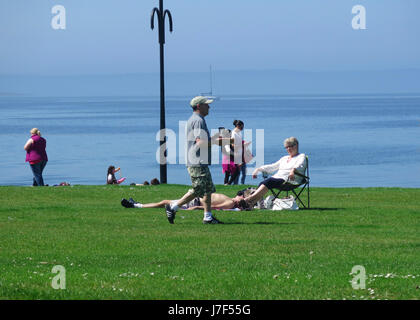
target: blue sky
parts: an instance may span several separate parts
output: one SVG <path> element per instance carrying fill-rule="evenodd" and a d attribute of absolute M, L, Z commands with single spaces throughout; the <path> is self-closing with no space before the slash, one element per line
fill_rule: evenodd
<path fill-rule="evenodd" d="M 171 35 L 167 30 L 165 50 L 165 66 L 167 72 L 193 72 L 206 71 L 211 63 L 215 70 L 263 70 L 282 69 L 304 71 L 372 70 L 420 68 L 420 20 L 417 16 L 420 11 L 420 0 L 258 0 L 165 0 L 163 5 L 171 11 L 174 21 L 174 31 Z M 55 75 L 82 74 L 114 74 L 158 71 L 159 65 L 157 30 L 150 30 L 150 14 L 153 7 L 158 6 L 158 0 L 35 0 L 0 0 L 0 74 L 32 74 Z M 365 6 L 367 15 L 367 30 L 353 30 L 351 24 L 353 16 L 352 7 L 359 4 Z M 51 28 L 52 7 L 59 4 L 66 8 L 66 30 L 55 30 Z"/>

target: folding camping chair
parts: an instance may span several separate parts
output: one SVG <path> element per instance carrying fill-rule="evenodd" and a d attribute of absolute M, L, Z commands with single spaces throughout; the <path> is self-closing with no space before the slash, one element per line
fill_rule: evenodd
<path fill-rule="evenodd" d="M 299 176 L 303 178 L 302 182 L 298 184 L 288 181 L 284 182 L 281 188 L 277 189 L 277 188 L 270 189 L 274 197 L 273 200 L 278 198 L 282 192 L 286 192 L 286 196 L 288 196 L 290 191 L 294 194 L 296 201 L 302 205 L 306 209 L 310 209 L 310 188 L 309 184 L 310 180 L 309 175 L 309 165 L 308 156 L 306 156 L 306 161 L 305 176 L 295 171 L 295 175 Z M 307 193 L 307 197 L 306 206 L 304 201 L 299 197 L 306 188 Z"/>

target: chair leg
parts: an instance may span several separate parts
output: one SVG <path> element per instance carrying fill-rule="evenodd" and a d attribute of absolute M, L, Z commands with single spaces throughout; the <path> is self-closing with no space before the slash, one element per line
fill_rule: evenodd
<path fill-rule="evenodd" d="M 293 190 L 291 191 L 293 192 L 295 196 L 297 201 L 306 209 L 307 208 L 303 202 L 300 198 L 300 195 L 303 190 L 303 188 L 299 194 L 295 194 L 297 193 Z"/>
<path fill-rule="evenodd" d="M 307 190 L 308 204 L 308 208 L 310 208 L 310 195 L 309 184 L 308 182 Z"/>
<path fill-rule="evenodd" d="M 305 209 L 309 209 L 310 207 L 309 189 L 309 183 L 306 183 L 300 190 L 298 194 L 293 190 L 292 191 L 296 197 L 296 198 Z M 305 204 L 300 198 L 300 196 L 305 189 L 306 187 L 307 189 L 307 194 L 308 198 L 307 203 L 307 207 Z"/>
<path fill-rule="evenodd" d="M 273 200 L 277 199 L 282 191 L 280 189 L 280 191 L 276 193 L 273 189 L 270 189 L 270 192 L 271 190 L 273 197 L 274 195 L 274 199 Z"/>
<path fill-rule="evenodd" d="M 309 183 L 307 183 L 300 189 L 299 193 L 296 193 L 295 190 L 286 191 L 287 196 L 290 191 L 293 193 L 296 199 L 303 207 L 303 208 L 308 209 L 310 208 L 310 198 L 309 187 Z M 300 198 L 300 196 L 305 189 L 306 187 L 307 191 L 307 195 L 308 199 L 307 202 L 307 206 Z M 277 199 L 281 193 L 282 191 L 276 192 L 272 189 L 270 189 L 274 198 L 273 200 Z"/>

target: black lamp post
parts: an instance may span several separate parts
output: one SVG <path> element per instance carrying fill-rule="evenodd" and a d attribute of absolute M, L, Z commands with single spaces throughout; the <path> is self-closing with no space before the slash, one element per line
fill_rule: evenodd
<path fill-rule="evenodd" d="M 167 183 L 167 166 L 166 162 L 167 150 L 163 150 L 162 145 L 166 144 L 166 136 L 165 113 L 165 104 L 164 81 L 164 54 L 165 32 L 165 19 L 168 15 L 169 23 L 169 29 L 171 33 L 173 30 L 172 16 L 169 10 L 163 10 L 163 0 L 159 0 L 159 8 L 155 7 L 152 11 L 151 16 L 151 29 L 154 30 L 154 18 L 156 13 L 158 20 L 159 43 L 160 45 L 160 179 L 161 183 Z"/>

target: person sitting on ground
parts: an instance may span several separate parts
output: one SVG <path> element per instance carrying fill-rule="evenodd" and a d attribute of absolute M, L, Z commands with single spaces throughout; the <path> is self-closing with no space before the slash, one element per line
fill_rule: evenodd
<path fill-rule="evenodd" d="M 70 183 L 66 182 L 62 182 L 60 183 L 53 186 L 70 186 Z"/>
<path fill-rule="evenodd" d="M 147 180 L 145 181 L 141 184 L 133 183 L 135 182 L 131 183 L 130 182 L 130 186 L 143 186 L 150 185 L 148 181 Z"/>
<path fill-rule="evenodd" d="M 239 191 L 235 197 L 231 198 L 223 194 L 213 193 L 211 197 L 211 208 L 215 210 L 234 210 L 238 211 L 243 209 L 239 204 L 244 198 L 244 191 Z M 127 208 L 163 208 L 167 205 L 169 205 L 179 200 L 163 200 L 157 203 L 153 203 L 141 204 L 130 198 L 129 200 L 125 199 L 121 199 L 121 205 Z M 180 209 L 184 210 L 188 210 L 203 209 L 204 205 L 204 201 L 203 198 L 195 198 L 187 203 L 183 205 Z"/>
<path fill-rule="evenodd" d="M 272 173 L 277 170 L 277 173 L 261 182 L 255 192 L 245 198 L 243 206 L 248 208 L 252 208 L 256 202 L 262 199 L 269 189 L 282 189 L 283 185 L 285 181 L 299 185 L 303 181 L 303 177 L 307 166 L 305 153 L 299 153 L 299 142 L 295 137 L 291 137 L 284 140 L 284 146 L 289 155 L 281 158 L 280 160 L 273 164 L 261 166 L 253 171 L 252 178 L 257 178 L 258 173 L 263 172 Z"/>
<path fill-rule="evenodd" d="M 150 183 L 152 185 L 159 185 L 160 183 L 160 181 L 156 178 L 155 178 L 151 180 Z"/>
<path fill-rule="evenodd" d="M 145 181 L 141 184 L 132 183 L 129 185 L 134 186 L 138 186 L 155 185 L 159 185 L 160 183 L 160 181 L 156 178 L 155 178 L 151 180 L 150 183 L 146 180 L 147 181 Z"/>
<path fill-rule="evenodd" d="M 114 168 L 116 167 L 111 165 L 111 166 L 108 167 L 107 176 L 107 184 L 120 184 L 126 180 L 126 178 L 124 177 L 122 178 L 117 180 L 115 176 L 115 173 L 119 171 L 120 171 L 120 167 L 116 168 Z"/>

